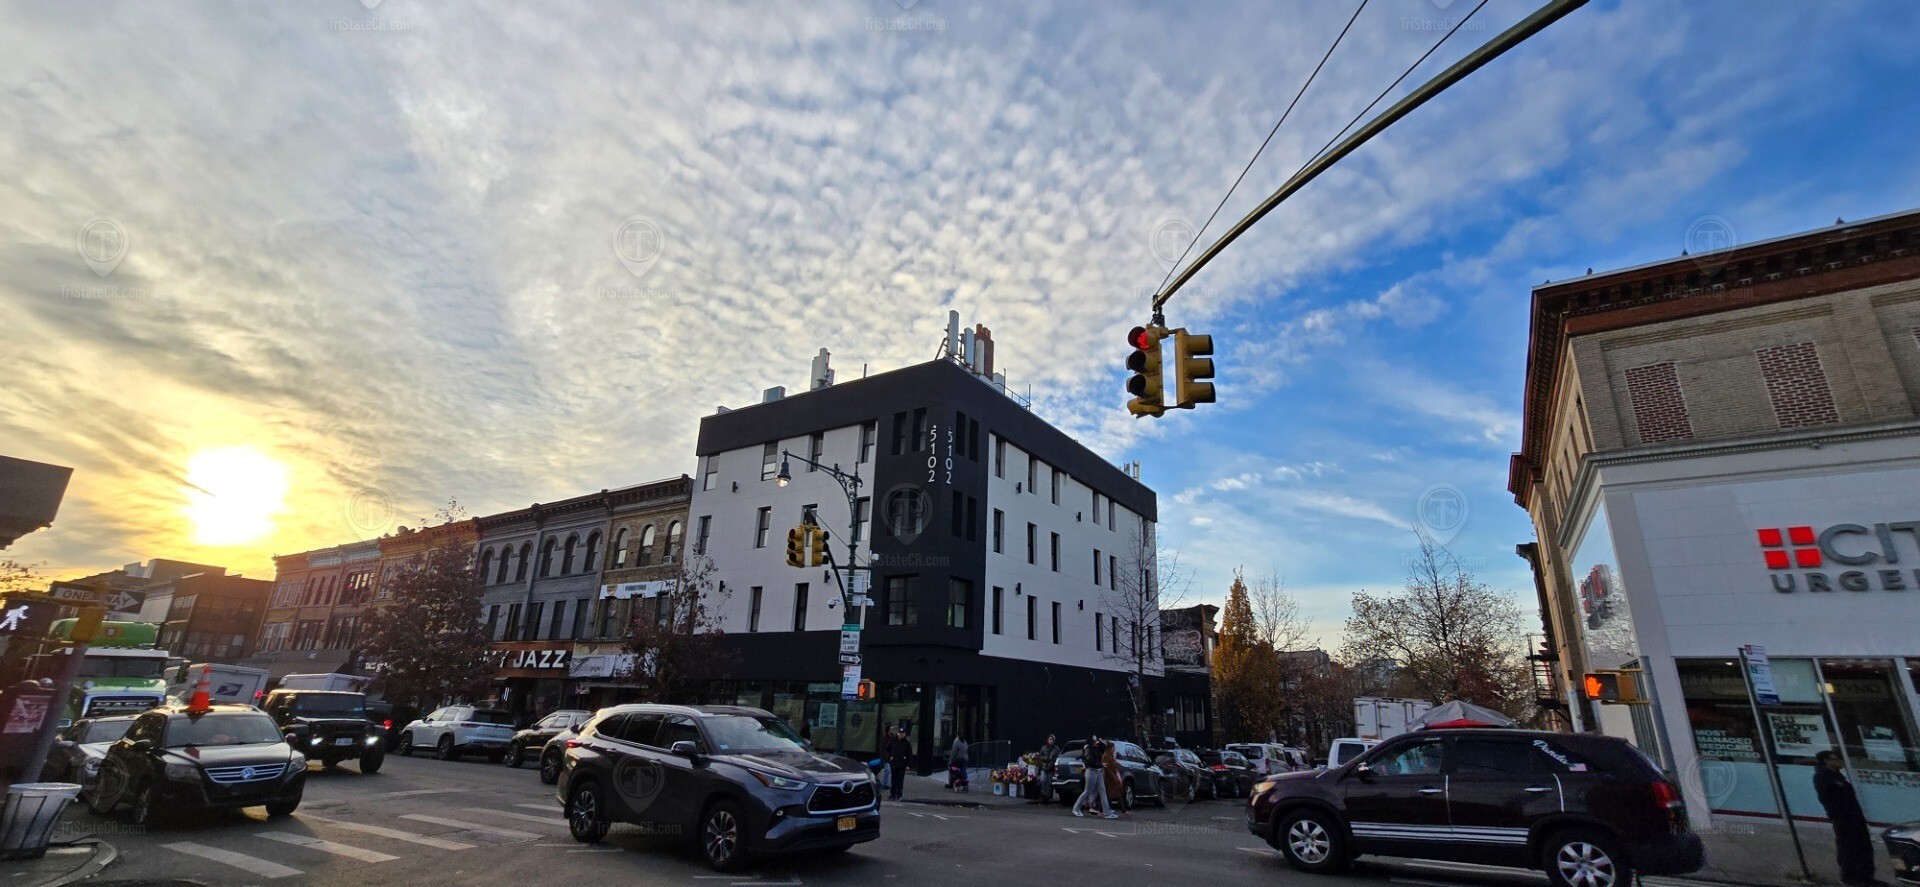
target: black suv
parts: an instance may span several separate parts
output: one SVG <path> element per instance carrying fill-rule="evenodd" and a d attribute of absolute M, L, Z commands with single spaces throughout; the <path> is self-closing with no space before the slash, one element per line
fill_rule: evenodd
<path fill-rule="evenodd" d="M 1317 873 L 1337 872 L 1362 853 L 1542 869 L 1557 887 L 1619 887 L 1633 883 L 1636 871 L 1645 874 L 1686 874 L 1704 865 L 1702 843 L 1690 831 L 1680 792 L 1644 754 L 1623 739 L 1598 735 L 1486 729 L 1449 729 L 1410 733 L 1384 742 L 1351 763 L 1335 769 L 1274 775 L 1258 783 L 1247 807 L 1248 829 L 1279 850 L 1296 869 Z"/>
<path fill-rule="evenodd" d="M 236 808 L 264 805 L 270 817 L 288 816 L 301 804 L 308 759 L 289 745 L 273 720 L 251 705 L 217 704 L 200 711 L 177 705 L 156 708 L 138 716 L 126 735 L 107 749 L 90 802 L 91 809 L 105 816 L 123 803 L 131 804 L 134 824 L 149 825 L 162 813 L 201 808 Z"/>
<path fill-rule="evenodd" d="M 736 870 L 752 855 L 805 850 L 839 851 L 880 836 L 877 787 L 868 769 L 851 759 L 814 753 L 783 721 L 760 709 L 731 706 L 679 706 L 644 704 L 602 708 L 578 734 L 569 738 L 557 790 L 573 837 L 584 844 L 600 841 L 614 821 L 642 825 L 649 834 L 693 837 L 709 865 L 719 871 Z"/>
<path fill-rule="evenodd" d="M 1123 740 L 1104 740 L 1114 743 L 1116 759 L 1120 766 L 1123 786 L 1121 797 L 1109 798 L 1109 806 L 1116 810 L 1130 809 L 1141 800 L 1150 799 L 1164 806 L 1163 793 L 1173 780 L 1157 767 L 1146 751 L 1136 744 Z M 1072 740 L 1067 745 L 1067 750 L 1056 759 L 1055 770 L 1051 785 L 1057 799 L 1068 805 L 1075 804 L 1085 788 L 1084 740 Z M 1185 797 L 1185 786 L 1179 786 L 1180 797 Z"/>
<path fill-rule="evenodd" d="M 551 712 L 532 724 L 518 730 L 509 742 L 503 761 L 508 767 L 517 768 L 529 757 L 536 757 L 540 762 L 544 782 L 551 784 L 556 780 L 544 778 L 548 770 L 546 760 L 547 750 L 551 740 L 586 722 L 592 716 L 592 712 L 581 710 L 560 710 Z M 552 772 L 557 776 L 557 753 L 562 749 L 555 749 L 554 768 Z"/>
<path fill-rule="evenodd" d="M 376 774 L 383 764 L 387 748 L 384 728 L 368 719 L 365 694 L 352 692 L 304 690 L 276 690 L 268 696 L 262 706 L 286 735 L 288 742 L 330 770 L 343 760 L 356 760 L 361 774 Z"/>

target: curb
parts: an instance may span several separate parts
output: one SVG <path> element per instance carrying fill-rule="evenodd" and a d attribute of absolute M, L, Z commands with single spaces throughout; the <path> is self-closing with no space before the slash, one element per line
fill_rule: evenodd
<path fill-rule="evenodd" d="M 74 847 L 88 842 L 96 846 L 96 851 L 88 861 L 68 874 L 50 881 L 44 882 L 38 887 L 64 887 L 92 877 L 102 871 L 117 859 L 118 851 L 111 843 L 94 837 L 75 842 Z"/>
<path fill-rule="evenodd" d="M 978 809 L 988 806 L 980 802 L 974 801 L 918 799 L 903 799 L 892 803 L 963 808 L 968 809 Z"/>

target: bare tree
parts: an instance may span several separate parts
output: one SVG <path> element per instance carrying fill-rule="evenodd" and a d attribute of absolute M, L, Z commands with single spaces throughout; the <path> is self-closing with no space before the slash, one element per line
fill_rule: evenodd
<path fill-rule="evenodd" d="M 645 700 L 666 703 L 696 702 L 715 675 L 727 673 L 733 655 L 722 645 L 719 613 L 730 593 L 713 580 L 714 564 L 710 558 L 694 554 L 682 561 L 680 572 L 657 597 L 634 600 L 625 648 L 635 657 L 629 678 L 640 687 Z"/>
<path fill-rule="evenodd" d="M 375 618 L 364 648 L 368 657 L 379 663 L 376 684 L 388 699 L 428 707 L 446 698 L 471 698 L 485 692 L 492 675 L 489 634 L 481 616 L 484 587 L 476 568 L 472 542 L 450 532 L 442 541 L 425 550 L 384 581 L 394 603 Z M 439 525 L 448 525 L 466 519 L 466 512 L 454 501 L 436 515 Z"/>
<path fill-rule="evenodd" d="M 0 560 L 0 593 L 15 592 L 44 591 L 47 587 L 47 580 L 38 572 L 45 567 L 44 563 L 26 563 L 10 559 Z"/>
<path fill-rule="evenodd" d="M 1255 635 L 1261 641 L 1281 652 L 1304 650 L 1312 640 L 1310 625 L 1301 613 L 1297 599 L 1287 590 L 1284 580 L 1270 570 L 1246 584 Z"/>
<path fill-rule="evenodd" d="M 1129 542 L 1127 549 L 1117 553 L 1117 568 L 1110 571 L 1109 584 L 1100 594 L 1104 614 L 1113 621 L 1106 629 L 1113 643 L 1105 645 L 1102 657 L 1125 664 L 1134 739 L 1145 741 L 1151 733 L 1150 713 L 1146 709 L 1146 680 L 1164 674 L 1164 658 L 1161 642 L 1161 609 L 1178 607 L 1192 578 L 1180 565 L 1178 552 L 1160 551 L 1153 525 L 1142 521 L 1140 534 Z"/>
<path fill-rule="evenodd" d="M 1418 559 L 1411 565 L 1405 589 L 1398 594 L 1372 595 L 1362 592 L 1353 597 L 1353 614 L 1348 620 L 1342 658 L 1360 667 L 1373 658 L 1392 661 L 1401 680 L 1415 693 L 1438 702 L 1459 698 L 1499 709 L 1523 721 L 1530 694 L 1530 681 L 1524 659 L 1525 642 L 1519 607 L 1511 595 L 1498 592 L 1477 581 L 1448 550 L 1421 535 Z"/>

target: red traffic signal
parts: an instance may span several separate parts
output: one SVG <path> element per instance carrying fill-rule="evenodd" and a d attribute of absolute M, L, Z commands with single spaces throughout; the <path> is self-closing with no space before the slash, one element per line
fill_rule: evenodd
<path fill-rule="evenodd" d="M 1153 347 L 1156 340 L 1145 326 L 1138 326 L 1131 329 L 1127 336 L 1128 343 L 1137 350 L 1147 350 Z"/>

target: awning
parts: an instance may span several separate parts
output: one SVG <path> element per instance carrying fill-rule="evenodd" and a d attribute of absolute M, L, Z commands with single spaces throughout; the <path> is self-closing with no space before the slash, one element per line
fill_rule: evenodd
<path fill-rule="evenodd" d="M 611 678 L 617 675 L 631 674 L 634 662 L 634 655 L 630 653 L 618 654 L 592 654 L 576 655 L 570 663 L 569 677 L 577 679 Z"/>

